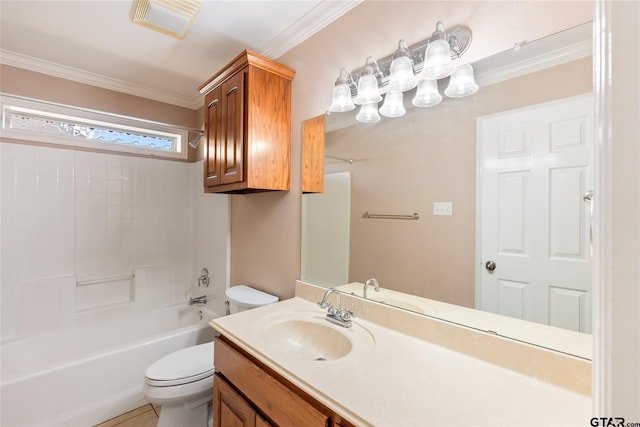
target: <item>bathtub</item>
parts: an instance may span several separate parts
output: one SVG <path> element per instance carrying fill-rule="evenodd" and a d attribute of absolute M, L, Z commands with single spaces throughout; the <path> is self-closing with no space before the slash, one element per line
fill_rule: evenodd
<path fill-rule="evenodd" d="M 137 317 L 125 316 L 126 322 L 102 322 L 100 326 L 77 327 L 68 331 L 7 341 L 2 343 L 2 381 L 0 385 L 1 412 L 0 425 L 8 427 L 21 426 L 80 426 L 84 427 L 91 426 L 147 403 L 142 394 L 145 369 L 155 361 L 167 354 L 187 346 L 212 341 L 216 332 L 208 325 L 208 321 L 219 315 L 203 307 L 180 304 L 163 308 Z"/>

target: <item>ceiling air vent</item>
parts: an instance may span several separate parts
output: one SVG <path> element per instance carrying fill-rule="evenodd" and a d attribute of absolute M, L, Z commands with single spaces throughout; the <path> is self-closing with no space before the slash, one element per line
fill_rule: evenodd
<path fill-rule="evenodd" d="M 183 38 L 191 26 L 202 6 L 204 0 L 138 0 L 134 11 L 133 22 L 154 30 L 179 39 Z"/>

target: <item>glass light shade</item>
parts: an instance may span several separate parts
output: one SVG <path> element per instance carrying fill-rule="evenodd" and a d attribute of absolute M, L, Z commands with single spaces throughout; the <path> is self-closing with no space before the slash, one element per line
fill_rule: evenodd
<path fill-rule="evenodd" d="M 345 112 L 354 110 L 355 106 L 352 100 L 351 94 L 351 90 L 347 84 L 339 84 L 334 87 L 333 92 L 333 96 L 332 103 L 330 107 L 329 111 L 334 112 Z"/>
<path fill-rule="evenodd" d="M 403 103 L 403 93 L 400 91 L 393 91 L 389 90 L 386 95 L 383 105 L 379 111 L 383 116 L 388 117 L 399 117 L 403 116 L 406 112 Z"/>
<path fill-rule="evenodd" d="M 390 69 L 389 91 L 401 91 L 403 92 L 415 88 L 418 82 L 418 81 L 414 73 L 411 59 L 407 56 L 400 56 L 392 61 Z"/>
<path fill-rule="evenodd" d="M 458 98 L 468 96 L 476 93 L 478 89 L 478 85 L 475 83 L 473 67 L 468 63 L 457 68 L 450 78 L 449 84 L 445 91 L 445 96 L 452 98 Z"/>
<path fill-rule="evenodd" d="M 358 91 L 356 99 L 354 101 L 355 104 L 362 105 L 376 103 L 376 104 L 382 100 L 382 97 L 379 92 L 377 78 L 372 74 L 364 74 L 359 78 L 358 83 Z"/>
<path fill-rule="evenodd" d="M 380 116 L 378 110 L 378 102 L 363 104 L 360 108 L 360 110 L 356 116 L 356 120 L 363 123 L 375 123 L 380 120 Z"/>
<path fill-rule="evenodd" d="M 442 101 L 442 95 L 438 92 L 437 81 L 433 80 L 423 80 L 419 82 L 417 90 L 412 102 L 413 105 L 419 107 L 427 107 L 434 106 L 438 104 Z"/>
<path fill-rule="evenodd" d="M 418 78 L 420 80 L 428 79 L 429 80 L 437 80 L 449 76 L 454 72 L 455 68 L 452 63 L 450 45 L 445 39 L 439 39 L 428 44 L 425 53 L 424 67 Z"/>

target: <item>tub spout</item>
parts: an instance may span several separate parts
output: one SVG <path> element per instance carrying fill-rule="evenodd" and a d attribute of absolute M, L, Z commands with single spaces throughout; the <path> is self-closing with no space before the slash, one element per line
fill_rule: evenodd
<path fill-rule="evenodd" d="M 188 304 L 191 305 L 203 305 L 207 303 L 207 296 L 205 295 L 203 295 L 199 297 L 190 297 L 189 300 Z"/>

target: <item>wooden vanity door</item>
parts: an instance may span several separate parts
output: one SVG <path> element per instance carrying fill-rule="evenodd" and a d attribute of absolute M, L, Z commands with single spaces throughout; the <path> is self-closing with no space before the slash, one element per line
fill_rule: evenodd
<path fill-rule="evenodd" d="M 271 425 L 263 418 L 221 377 L 216 375 L 214 379 L 213 396 L 213 406 L 214 410 L 213 425 L 217 427 L 266 427 Z"/>

